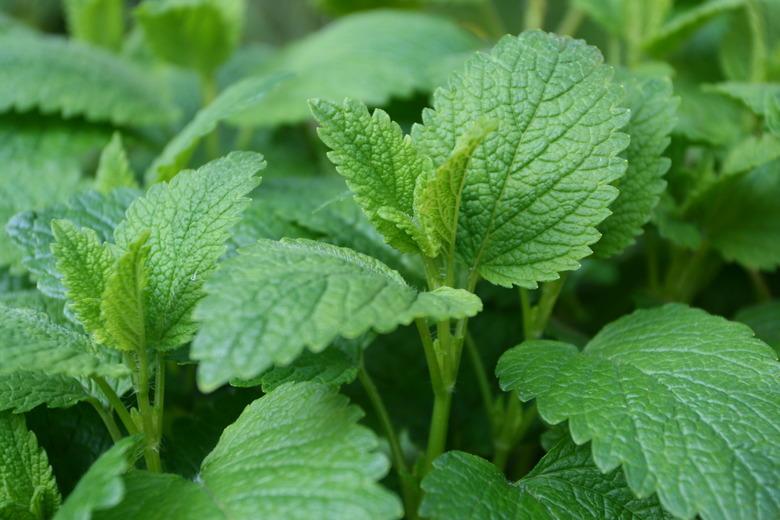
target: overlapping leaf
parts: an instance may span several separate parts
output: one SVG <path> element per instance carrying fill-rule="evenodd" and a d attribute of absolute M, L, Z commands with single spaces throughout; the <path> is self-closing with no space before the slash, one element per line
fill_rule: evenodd
<path fill-rule="evenodd" d="M 431 472 L 422 483 L 425 495 L 420 511 L 422 515 L 433 520 L 457 519 L 464 520 L 507 520 L 531 518 L 541 520 L 579 520 L 585 518 L 614 519 L 667 519 L 672 517 L 663 511 L 655 497 L 639 499 L 629 489 L 620 470 L 614 470 L 605 475 L 591 462 L 589 446 L 577 446 L 568 439 L 563 439 L 553 446 L 532 471 L 515 483 L 509 483 L 495 465 L 479 457 L 462 452 L 448 452 L 437 459 Z"/>
<path fill-rule="evenodd" d="M 605 473 L 622 464 L 629 487 L 640 497 L 657 491 L 664 508 L 678 516 L 689 518 L 699 513 L 705 518 L 776 518 L 780 512 L 780 496 L 777 492 L 777 469 L 780 465 L 780 410 L 780 365 L 773 350 L 755 338 L 749 328 L 682 305 L 669 305 L 655 309 L 638 311 L 604 328 L 580 353 L 575 346 L 549 341 L 529 341 L 505 353 L 496 369 L 503 388 L 517 390 L 522 400 L 537 399 L 539 414 L 553 425 L 568 419 L 570 432 L 576 443 L 591 441 L 595 464 Z"/>
<path fill-rule="evenodd" d="M 434 321 L 472 316 L 481 309 L 481 303 L 476 296 L 465 291 L 447 288 L 420 293 L 405 283 L 400 275 L 375 259 L 347 249 L 308 240 L 299 239 L 276 242 L 262 239 L 223 264 L 223 268 L 212 276 L 206 287 L 208 295 L 196 309 L 196 317 L 202 324 L 193 344 L 191 356 L 200 361 L 198 376 L 199 384 L 204 390 L 211 390 L 232 378 L 252 378 L 273 365 L 291 363 L 306 347 L 315 352 L 321 351 L 337 337 L 356 338 L 370 329 L 385 333 L 421 317 L 431 317 Z"/>

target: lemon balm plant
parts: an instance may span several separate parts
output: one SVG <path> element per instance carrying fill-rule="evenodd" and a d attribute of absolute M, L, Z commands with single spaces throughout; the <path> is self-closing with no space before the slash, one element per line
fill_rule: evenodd
<path fill-rule="evenodd" d="M 116 0 L 65 1 L 71 39 L 46 36 L 2 17 L 0 56 L 2 127 L 2 215 L 6 216 L 0 296 L 0 518 L 145 518 L 192 519 L 309 518 L 553 519 L 568 518 L 776 518 L 780 513 L 780 369 L 776 358 L 778 306 L 771 298 L 777 264 L 780 94 L 774 23 L 779 12 L 771 1 L 709 2 L 673 10 L 670 2 L 572 2 L 561 12 L 539 0 L 526 2 L 525 30 L 505 36 L 491 1 L 479 8 L 493 44 L 442 18 L 416 12 L 381 10 L 347 16 L 280 50 L 239 46 L 248 6 L 237 0 L 146 1 L 133 11 L 137 32 L 125 38 L 123 3 Z M 687 37 L 711 23 L 727 34 L 717 50 L 721 73 L 687 70 Z M 734 277 L 752 285 L 757 301 L 727 321 L 710 286 L 729 292 Z M 389 100 L 427 89 L 433 92 L 421 114 Z M 568 35 L 582 30 L 605 45 L 609 65 L 598 48 Z M 351 11 L 348 1 L 320 1 L 325 13 Z M 81 176 L 90 154 L 102 146 L 93 176 Z M 51 90 L 36 80 L 56 66 Z M 594 298 L 585 292 L 600 276 L 619 283 L 601 282 Z M 713 127 L 712 111 L 722 114 L 729 128 Z M 557 19 L 559 34 L 538 29 Z"/>

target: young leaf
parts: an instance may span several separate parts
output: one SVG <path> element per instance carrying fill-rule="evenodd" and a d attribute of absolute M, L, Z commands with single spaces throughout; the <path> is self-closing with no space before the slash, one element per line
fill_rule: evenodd
<path fill-rule="evenodd" d="M 327 155 L 343 177 L 369 219 L 384 236 L 388 243 L 401 251 L 415 252 L 419 249 L 432 254 L 429 244 L 416 242 L 422 235 L 414 233 L 414 192 L 417 178 L 431 171 L 431 163 L 403 133 L 399 125 L 391 120 L 386 112 L 379 109 L 370 114 L 363 103 L 348 99 L 341 105 L 321 100 L 312 100 L 310 104 L 313 114 L 319 123 L 318 136 L 333 150 Z M 411 223 L 411 228 L 406 228 L 405 223 Z"/>
<path fill-rule="evenodd" d="M 160 58 L 174 64 L 192 69 L 207 77 L 233 53 L 241 35 L 246 8 L 246 0 L 145 0 L 135 11 L 136 18 L 143 31 L 147 43 Z"/>
<path fill-rule="evenodd" d="M 377 451 L 377 439 L 371 431 L 356 424 L 363 413 L 331 389 L 312 383 L 284 384 L 247 407 L 237 421 L 226 429 L 216 447 L 203 462 L 200 474 L 206 488 L 235 517 L 247 516 L 297 518 L 325 517 L 396 518 L 401 514 L 400 502 L 375 483 L 388 471 L 388 461 Z M 237 486 L 239 481 L 265 483 L 261 485 Z M 285 494 L 285 500 L 279 502 L 268 498 Z"/>
<path fill-rule="evenodd" d="M 137 188 L 138 186 L 135 176 L 129 165 L 128 159 L 122 144 L 121 133 L 115 132 L 110 141 L 102 151 L 99 162 L 95 180 L 95 189 L 100 192 L 106 194 L 117 188 L 123 187 L 130 188 Z"/>
<path fill-rule="evenodd" d="M 185 171 L 166 184 L 157 184 L 128 208 L 125 219 L 115 230 L 116 245 L 126 251 L 143 233 L 150 232 L 148 241 L 149 253 L 145 263 L 148 279 L 148 288 L 144 305 L 146 312 L 146 332 L 148 344 L 158 349 L 169 350 L 187 342 L 196 329 L 190 317 L 192 309 L 201 298 L 203 279 L 215 268 L 217 260 L 224 254 L 230 229 L 249 202 L 245 195 L 261 182 L 254 174 L 266 165 L 261 155 L 248 152 L 233 152 L 227 156 L 209 163 L 195 171 Z"/>
<path fill-rule="evenodd" d="M 51 248 L 55 258 L 57 271 L 62 275 L 62 282 L 67 291 L 68 306 L 88 332 L 93 335 L 98 342 L 104 342 L 107 338 L 104 330 L 100 307 L 102 295 L 105 289 L 106 280 L 115 262 L 114 254 L 106 243 L 101 243 L 96 233 L 88 228 L 80 228 L 68 220 L 54 220 L 51 225 L 54 238 Z"/>
<path fill-rule="evenodd" d="M 61 497 L 45 451 L 39 447 L 35 435 L 26 428 L 24 416 L 3 412 L 0 417 L 0 518 L 7 519 L 32 520 L 46 518 L 50 518 L 59 505 Z"/>
<path fill-rule="evenodd" d="M 664 508 L 674 515 L 689 518 L 699 513 L 706 518 L 776 518 L 780 512 L 780 498 L 776 492 L 777 468 L 780 463 L 780 412 L 775 404 L 780 401 L 780 365 L 773 350 L 757 339 L 747 327 L 682 305 L 673 304 L 649 310 L 640 310 L 605 327 L 580 353 L 574 346 L 548 341 L 531 341 L 507 351 L 498 363 L 497 373 L 504 390 L 517 390 L 522 400 L 536 398 L 540 416 L 553 425 L 568 419 L 570 432 L 576 443 L 591 441 L 595 464 L 605 473 L 622 464 L 629 487 L 640 497 L 656 491 Z"/>
<path fill-rule="evenodd" d="M 768 133 L 759 137 L 753 136 L 748 137 L 736 144 L 728 151 L 723 163 L 722 170 L 722 175 L 730 175 L 747 171 L 780 158 L 780 138 Z"/>
<path fill-rule="evenodd" d="M 36 109 L 46 113 L 58 113 L 65 117 L 82 116 L 90 121 L 110 122 L 119 125 L 138 126 L 169 123 L 177 116 L 176 110 L 170 103 L 162 90 L 143 69 L 117 56 L 96 48 L 54 37 L 34 37 L 0 33 L 0 110 L 26 111 Z"/>
<path fill-rule="evenodd" d="M 434 291 L 420 293 L 405 283 L 399 274 L 375 259 L 347 249 L 309 240 L 300 239 L 277 242 L 262 239 L 227 262 L 210 279 L 206 287 L 207 296 L 197 308 L 195 315 L 202 325 L 193 343 L 191 356 L 199 361 L 198 380 L 201 388 L 208 391 L 233 378 L 250 379 L 275 364 L 283 365 L 292 362 L 306 347 L 318 353 L 338 337 L 355 338 L 371 329 L 381 333 L 391 332 L 400 324 L 408 324 L 416 318 L 429 317 L 435 321 L 472 316 L 481 310 L 480 299 L 469 292 L 444 287 Z"/>
<path fill-rule="evenodd" d="M 121 364 L 107 362 L 99 357 L 95 351 L 95 347 L 87 336 L 55 323 L 44 313 L 30 309 L 13 308 L 0 304 L 0 330 L 3 340 L 0 344 L 0 353 L 4 362 L 0 365 L 0 374 L 8 374 L 20 371 L 42 371 L 49 374 L 61 374 L 75 377 L 97 375 L 116 377 L 126 374 L 128 370 Z"/>
<path fill-rule="evenodd" d="M 416 92 L 429 92 L 452 70 L 461 65 L 467 55 L 479 47 L 479 40 L 456 24 L 444 18 L 407 10 L 383 10 L 365 12 L 345 17 L 285 48 L 272 59 L 257 68 L 257 72 L 268 76 L 280 73 L 291 73 L 252 109 L 235 114 L 231 119 L 235 124 L 249 126 L 274 126 L 287 123 L 297 123 L 309 119 L 311 115 L 306 103 L 311 98 L 338 100 L 349 98 L 360 100 L 371 106 L 384 106 L 392 97 L 405 98 Z"/>
<path fill-rule="evenodd" d="M 270 78 L 264 77 L 247 78 L 232 85 L 223 92 L 210 104 L 198 112 L 190 123 L 186 126 L 167 144 L 165 148 L 148 169 L 146 176 L 149 181 L 166 181 L 171 179 L 185 166 L 201 139 L 215 130 L 220 122 L 234 114 L 248 109 L 259 102 L 274 85 L 278 83 L 279 77 L 275 76 Z"/>
<path fill-rule="evenodd" d="M 105 195 L 95 192 L 84 192 L 76 195 L 64 204 L 57 205 L 38 211 L 25 211 L 14 216 L 9 222 L 6 228 L 9 235 L 23 251 L 22 264 L 30 271 L 37 282 L 38 289 L 47 296 L 60 299 L 65 299 L 65 289 L 62 283 L 62 274 L 56 269 L 56 259 L 51 250 L 54 239 L 51 224 L 52 220 L 67 220 L 82 228 L 87 228 L 94 231 L 101 242 L 112 242 L 114 229 L 123 218 L 126 210 L 138 194 L 135 190 L 119 189 Z"/>
<path fill-rule="evenodd" d="M 664 512 L 655 497 L 637 498 L 628 487 L 620 470 L 615 470 L 605 475 L 594 465 L 587 446 L 577 446 L 566 437 L 552 447 L 531 472 L 515 483 L 509 483 L 495 465 L 479 457 L 458 451 L 446 453 L 434 461 L 433 470 L 423 481 L 422 485 L 425 495 L 419 512 L 432 520 L 444 520 L 454 518 L 461 520 L 493 520 L 531 518 L 535 520 L 578 520 L 586 518 L 613 519 L 670 519 L 671 515 Z"/>
<path fill-rule="evenodd" d="M 670 165 L 670 160 L 662 155 L 670 140 L 669 136 L 675 124 L 675 112 L 678 100 L 672 97 L 671 83 L 668 79 L 646 78 L 628 76 L 625 81 L 626 97 L 624 103 L 631 111 L 631 117 L 625 130 L 631 137 L 629 146 L 625 152 L 628 165 L 625 175 L 614 184 L 621 191 L 610 207 L 611 213 L 598 228 L 603 236 L 593 249 L 599 256 L 606 257 L 617 254 L 633 243 L 635 238 L 648 221 L 666 186 L 663 177 Z"/>
<path fill-rule="evenodd" d="M 137 448 L 138 444 L 138 437 L 128 437 L 119 441 L 93 464 L 82 478 L 54 517 L 54 520 L 82 520 L 91 518 L 94 512 L 111 508 L 121 501 L 125 493 L 125 487 L 121 477 L 129 468 L 140 453 Z"/>
<path fill-rule="evenodd" d="M 64 0 L 64 6 L 68 30 L 71 36 L 94 45 L 116 50 L 120 48 L 124 34 L 124 16 L 122 0 Z"/>
<path fill-rule="evenodd" d="M 141 233 L 138 239 L 129 246 L 127 251 L 119 259 L 106 281 L 100 304 L 100 318 L 106 334 L 110 341 L 110 345 L 121 350 L 136 351 L 147 348 L 145 328 L 145 310 L 144 305 L 146 297 L 147 279 L 145 264 L 150 249 L 146 244 L 150 233 Z"/>
<path fill-rule="evenodd" d="M 456 255 L 470 269 L 494 284 L 536 287 L 537 282 L 556 279 L 560 271 L 576 269 L 578 260 L 592 252 L 588 246 L 600 237 L 595 227 L 609 215 L 608 207 L 618 193 L 610 184 L 624 174 L 626 162 L 617 155 L 628 145 L 628 136 L 617 131 L 628 121 L 628 111 L 618 106 L 621 96 L 619 88 L 611 82 L 612 70 L 603 64 L 599 51 L 579 41 L 531 30 L 517 37 L 505 36 L 489 54 L 478 54 L 468 62 L 463 72 L 452 77 L 449 86 L 434 93 L 434 109 L 423 111 L 423 125 L 414 125 L 412 136 L 439 167 L 451 155 L 464 128 L 474 121 L 487 117 L 497 122 L 499 129 L 475 149 L 465 173 L 456 238 Z"/>

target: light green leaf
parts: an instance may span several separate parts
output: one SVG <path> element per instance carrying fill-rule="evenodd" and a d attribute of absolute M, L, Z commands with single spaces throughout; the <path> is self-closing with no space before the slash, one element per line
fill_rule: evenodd
<path fill-rule="evenodd" d="M 595 252 L 602 257 L 616 255 L 633 243 L 635 238 L 648 221 L 666 186 L 663 178 L 670 165 L 670 160 L 662 155 L 670 141 L 670 134 L 675 124 L 675 112 L 678 100 L 672 97 L 671 83 L 668 79 L 646 78 L 627 76 L 625 83 L 626 95 L 625 104 L 631 111 L 631 118 L 625 130 L 630 135 L 631 141 L 625 153 L 628 165 L 625 175 L 614 184 L 621 191 L 610 207 L 612 214 L 598 227 L 603 237 L 594 247 Z"/>
<path fill-rule="evenodd" d="M 356 14 L 338 20 L 282 50 L 275 58 L 258 66 L 256 73 L 270 76 L 279 73 L 290 73 L 286 80 L 281 82 L 254 108 L 237 114 L 231 120 L 241 126 L 268 126 L 305 121 L 311 117 L 306 101 L 312 98 L 336 100 L 351 98 L 362 101 L 371 106 L 383 106 L 393 97 L 408 97 L 418 91 L 429 91 L 439 84 L 442 69 L 446 73 L 461 65 L 467 54 L 479 47 L 479 41 L 467 31 L 446 19 L 416 12 L 383 10 Z"/>
<path fill-rule="evenodd" d="M 706 91 L 716 92 L 732 98 L 742 103 L 757 115 L 766 116 L 770 109 L 770 104 L 774 97 L 780 94 L 780 84 L 774 83 L 751 83 L 730 81 L 721 83 L 703 85 Z"/>
<path fill-rule="evenodd" d="M 688 220 L 696 223 L 701 230 L 703 237 L 729 261 L 735 261 L 747 267 L 755 269 L 771 270 L 780 264 L 780 227 L 775 224 L 780 221 L 780 206 L 777 202 L 780 198 L 780 160 L 774 160 L 746 174 L 732 176 L 717 183 L 693 205 L 686 215 Z"/>
<path fill-rule="evenodd" d="M 422 515 L 433 520 L 446 520 L 456 518 L 460 520 L 517 520 L 531 518 L 535 520 L 579 520 L 587 518 L 610 519 L 668 519 L 673 518 L 662 510 L 655 497 L 637 499 L 628 487 L 620 470 L 615 470 L 605 475 L 593 464 L 588 446 L 577 446 L 566 438 L 555 444 L 530 473 L 515 483 L 509 483 L 495 465 L 479 457 L 459 451 L 448 452 L 436 459 L 431 473 L 423 480 L 424 498 L 420 510 Z"/>
<path fill-rule="evenodd" d="M 160 58 L 171 63 L 192 69 L 207 77 L 232 54 L 239 42 L 245 17 L 246 0 L 145 0 L 135 11 L 136 18 L 143 31 L 147 43 Z"/>
<path fill-rule="evenodd" d="M 14 216 L 7 226 L 7 231 L 10 236 L 23 251 L 22 264 L 30 271 L 37 282 L 38 289 L 49 297 L 65 299 L 65 289 L 62 284 L 62 275 L 56 270 L 56 260 L 51 250 L 51 246 L 54 241 L 51 225 L 52 220 L 59 219 L 67 220 L 81 227 L 93 230 L 101 242 L 112 242 L 114 229 L 123 218 L 127 208 L 139 193 L 134 190 L 119 189 L 105 195 L 95 192 L 85 192 L 77 194 L 66 203 L 49 207 L 41 211 L 25 211 Z"/>
<path fill-rule="evenodd" d="M 119 50 L 124 34 L 124 16 L 122 0 L 64 0 L 64 8 L 69 32 L 72 37 L 92 44 L 114 50 Z"/>
<path fill-rule="evenodd" d="M 780 301 L 774 300 L 767 302 L 758 304 L 741 309 L 734 318 L 735 320 L 746 324 L 751 327 L 758 337 L 774 348 L 780 354 Z"/>
<path fill-rule="evenodd" d="M 96 461 L 78 483 L 55 516 L 53 520 L 89 520 L 96 511 L 108 509 L 120 503 L 125 493 L 125 487 L 121 477 L 130 467 L 139 454 L 137 437 L 128 437 L 119 441 Z"/>
<path fill-rule="evenodd" d="M 759 137 L 750 136 L 739 142 L 730 148 L 724 160 L 722 171 L 722 175 L 731 175 L 737 173 L 744 172 L 765 164 L 776 159 L 780 158 L 780 138 L 770 134 L 765 134 Z"/>
<path fill-rule="evenodd" d="M 376 483 L 388 471 L 388 461 L 377 450 L 377 439 L 370 430 L 356 424 L 362 415 L 361 411 L 331 389 L 314 383 L 284 384 L 248 406 L 234 424 L 226 428 L 216 447 L 203 462 L 200 475 L 206 489 L 225 509 L 228 517 L 291 518 L 362 518 L 369 519 L 398 518 L 402 515 L 399 500 Z M 273 496 L 285 495 L 285 500 L 272 500 Z M 247 482 L 244 487 L 236 482 Z"/>
<path fill-rule="evenodd" d="M 509 350 L 499 361 L 497 372 L 504 390 L 517 390 L 522 400 L 536 398 L 540 416 L 554 425 L 568 419 L 571 435 L 577 443 L 591 442 L 595 464 L 605 473 L 622 464 L 628 484 L 639 497 L 657 492 L 664 508 L 676 516 L 690 518 L 699 513 L 703 518 L 776 518 L 780 512 L 780 496 L 777 492 L 777 469 L 780 465 L 780 365 L 773 350 L 755 338 L 749 328 L 683 305 L 672 304 L 649 310 L 640 310 L 607 326 L 589 342 L 581 354 L 574 346 L 548 341 L 531 341 Z"/>
<path fill-rule="evenodd" d="M 363 103 L 348 99 L 341 104 L 320 100 L 312 100 L 310 104 L 313 114 L 319 123 L 318 134 L 324 143 L 332 149 L 328 156 L 342 176 L 369 219 L 384 236 L 388 243 L 401 251 L 414 252 L 424 246 L 414 240 L 414 216 L 414 194 L 417 178 L 431 170 L 431 161 L 416 148 L 409 136 L 404 135 L 399 125 L 391 120 L 386 112 L 376 109 L 371 115 Z"/>
<path fill-rule="evenodd" d="M 113 508 L 97 512 L 94 516 L 94 520 L 125 520 L 132 519 L 155 520 L 228 520 L 216 501 L 196 483 L 175 474 L 162 474 L 145 471 L 131 471 L 123 476 L 124 489 L 124 499 Z"/>
<path fill-rule="evenodd" d="M 423 125 L 414 125 L 412 137 L 440 167 L 452 153 L 465 126 L 485 116 L 497 121 L 499 127 L 473 153 L 464 178 L 455 249 L 460 261 L 492 283 L 536 288 L 537 282 L 557 279 L 560 271 L 577 269 L 579 260 L 592 252 L 588 246 L 600 237 L 595 227 L 609 215 L 608 207 L 619 192 L 610 184 L 623 174 L 627 163 L 617 155 L 628 145 L 628 136 L 617 131 L 628 121 L 628 111 L 619 107 L 621 92 L 612 81 L 612 70 L 603 64 L 600 52 L 580 41 L 532 30 L 517 37 L 505 36 L 489 54 L 478 54 L 468 62 L 463 72 L 452 77 L 449 86 L 434 93 L 434 109 L 423 111 Z"/>
<path fill-rule="evenodd" d="M 376 520 L 400 518 L 402 511 L 397 498 L 376 483 L 388 470 L 388 460 L 377 451 L 378 443 L 375 434 L 357 423 L 363 413 L 330 388 L 313 383 L 288 383 L 250 404 L 233 424 L 225 429 L 216 447 L 204 460 L 197 481 L 193 483 L 175 475 L 156 475 L 134 471 L 125 477 L 127 491 L 125 499 L 116 507 L 98 516 L 101 520 L 133 518 L 175 520 L 204 519 L 222 520 L 242 518 L 327 519 L 355 519 Z"/>
<path fill-rule="evenodd" d="M 101 298 L 105 288 L 106 281 L 115 263 L 114 254 L 108 245 L 101 242 L 96 232 L 88 228 L 80 228 L 68 220 L 53 220 L 51 224 L 54 238 L 51 248 L 55 258 L 57 271 L 62 275 L 62 282 L 67 291 L 68 307 L 83 326 L 101 344 L 107 339 L 101 314 Z"/>
<path fill-rule="evenodd" d="M 80 382 L 75 378 L 59 374 L 48 374 L 42 371 L 26 370 L 22 370 L 0 375 L 0 411 L 10 410 L 16 413 L 26 412 L 42 404 L 46 404 L 50 408 L 66 408 L 89 398 L 90 396 Z"/>
<path fill-rule="evenodd" d="M 235 114 L 249 109 L 262 100 L 270 88 L 279 82 L 280 78 L 275 76 L 270 78 L 264 77 L 254 77 L 245 79 L 230 86 L 211 103 L 197 113 L 191 122 L 186 126 L 171 140 L 149 168 L 146 174 L 149 181 L 166 181 L 171 179 L 186 165 L 200 140 L 215 130 L 220 122 Z"/>
<path fill-rule="evenodd" d="M 216 262 L 224 253 L 231 226 L 236 223 L 249 201 L 245 197 L 261 180 L 254 175 L 266 165 L 261 155 L 248 152 L 233 152 L 227 156 L 208 163 L 196 171 L 186 171 L 174 177 L 172 181 L 155 185 L 142 197 L 133 202 L 127 211 L 126 218 L 115 230 L 116 245 L 125 250 L 144 233 L 150 233 L 147 244 L 150 249 L 146 262 L 148 285 L 144 307 L 146 311 L 146 332 L 148 344 L 158 349 L 169 350 L 187 342 L 196 329 L 190 315 L 195 304 L 201 299 L 203 279 L 216 267 Z"/>
<path fill-rule="evenodd" d="M 100 192 L 106 194 L 117 188 L 137 188 L 138 186 L 135 176 L 129 165 L 127 156 L 122 144 L 121 133 L 115 132 L 112 137 L 111 141 L 106 145 L 101 154 L 95 180 L 95 189 Z"/>
<path fill-rule="evenodd" d="M 45 451 L 39 447 L 35 435 L 26 428 L 24 417 L 5 412 L 0 414 L 0 518 L 4 520 L 42 520 L 50 517 L 60 504 L 61 497 Z"/>
<path fill-rule="evenodd" d="M 749 132 L 749 121 L 745 116 L 747 115 L 739 103 L 725 96 L 700 88 L 702 86 L 678 80 L 675 84 L 675 92 L 681 99 L 678 112 L 677 126 L 674 133 L 683 136 L 692 141 L 718 145 L 728 145 L 737 141 Z M 726 119 L 732 123 L 727 126 L 721 123 Z"/>
<path fill-rule="evenodd" d="M 27 111 L 37 109 L 44 113 L 56 113 L 66 117 L 81 116 L 90 121 L 110 122 L 115 124 L 138 126 L 170 123 L 176 116 L 176 109 L 170 104 L 161 85 L 155 83 L 143 69 L 108 52 L 76 42 L 71 42 L 60 38 L 23 36 L 13 33 L 0 36 L 0 110 Z"/>
<path fill-rule="evenodd" d="M 300 239 L 279 241 L 261 240 L 226 262 L 210 279 L 206 287 L 208 295 L 197 308 L 195 316 L 202 324 L 192 346 L 191 356 L 199 361 L 198 378 L 200 388 L 209 391 L 232 378 L 251 379 L 271 366 L 289 364 L 306 348 L 314 352 L 320 352 L 337 337 L 356 338 L 371 329 L 384 334 L 417 318 L 430 317 L 435 321 L 472 316 L 481 310 L 481 302 L 476 296 L 465 291 L 443 287 L 432 292 L 419 293 L 404 282 L 400 275 L 375 259 L 347 249 L 309 240 Z"/>
<path fill-rule="evenodd" d="M 147 348 L 145 325 L 145 304 L 147 285 L 147 275 L 145 264 L 150 249 L 146 244 L 149 237 L 149 232 L 141 234 L 137 240 L 129 245 L 128 249 L 119 259 L 106 280 L 100 303 L 100 318 L 110 346 L 121 350 L 137 352 Z"/>
<path fill-rule="evenodd" d="M 126 374 L 127 370 L 122 364 L 107 362 L 98 356 L 95 346 L 86 335 L 76 332 L 70 328 L 53 322 L 46 314 L 31 309 L 13 308 L 0 304 L 0 351 L 3 361 L 0 365 L 0 374 L 8 374 L 20 371 L 42 371 L 49 374 L 61 374 L 75 377 L 95 375 L 117 377 Z"/>
<path fill-rule="evenodd" d="M 414 207 L 415 213 L 432 245 L 431 256 L 436 256 L 443 245 L 448 256 L 453 255 L 463 187 L 465 183 L 467 169 L 475 150 L 497 126 L 490 121 L 477 121 L 464 132 L 458 139 L 450 157 L 435 170 L 428 170 L 418 179 L 414 197 Z"/>

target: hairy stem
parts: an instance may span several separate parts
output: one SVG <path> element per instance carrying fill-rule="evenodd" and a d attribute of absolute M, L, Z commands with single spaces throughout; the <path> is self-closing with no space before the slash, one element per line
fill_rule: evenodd
<path fill-rule="evenodd" d="M 115 443 L 122 439 L 123 435 L 113 417 L 111 410 L 106 410 L 100 402 L 95 399 L 89 399 L 88 401 L 96 411 L 106 427 L 114 443 Z"/>
<path fill-rule="evenodd" d="M 118 415 L 122 423 L 129 434 L 133 435 L 139 433 L 139 431 L 134 421 L 121 399 L 116 393 L 110 385 L 106 382 L 104 378 L 97 376 L 93 376 L 92 378 Z"/>
<path fill-rule="evenodd" d="M 161 467 L 158 449 L 157 436 L 155 425 L 154 426 L 155 413 L 150 404 L 149 397 L 149 371 L 150 369 L 147 348 L 140 348 L 138 351 L 138 378 L 137 399 L 142 421 L 145 444 L 144 457 L 148 471 L 161 472 Z"/>
<path fill-rule="evenodd" d="M 156 435 L 156 442 L 158 446 L 161 440 L 163 426 L 165 394 L 165 360 L 163 355 L 159 351 L 156 355 L 156 364 L 154 396 L 154 404 Z"/>
<path fill-rule="evenodd" d="M 391 453 L 391 457 L 398 476 L 407 518 L 415 518 L 418 502 L 418 495 L 416 482 L 409 471 L 403 455 L 400 443 L 386 407 L 376 386 L 366 369 L 361 358 L 358 374 L 358 378 L 366 393 L 378 418 L 387 438 Z"/>

